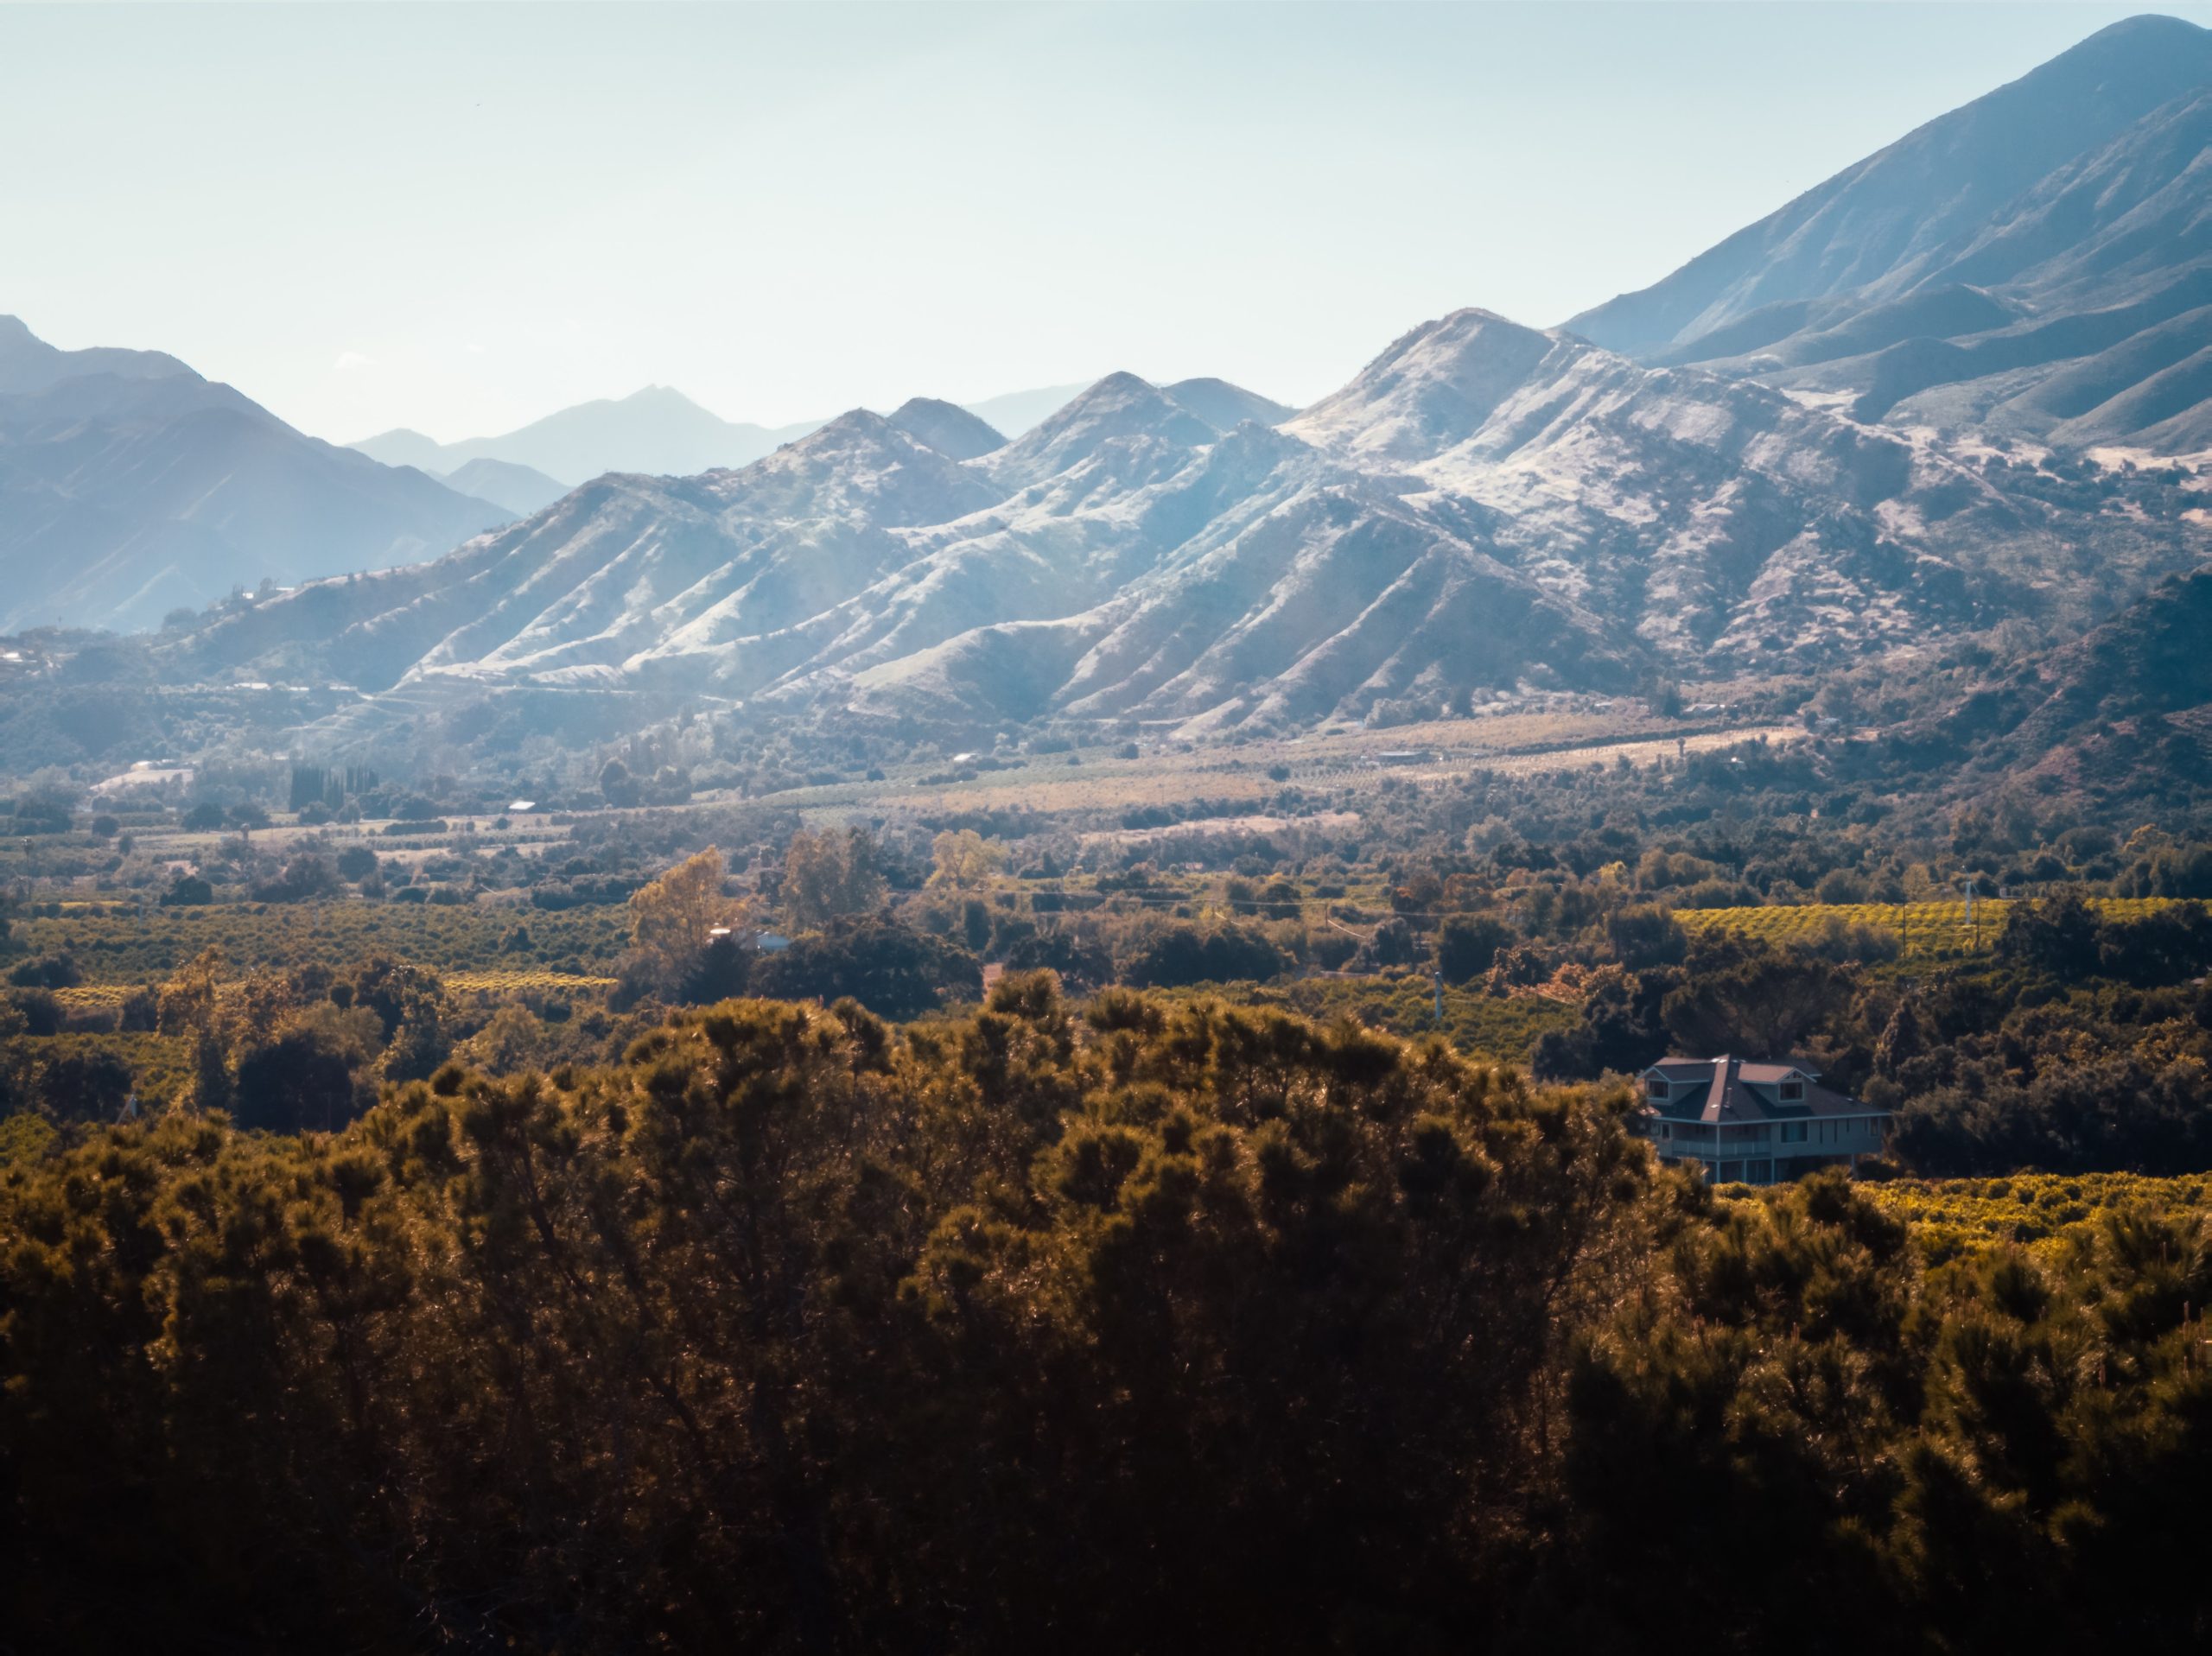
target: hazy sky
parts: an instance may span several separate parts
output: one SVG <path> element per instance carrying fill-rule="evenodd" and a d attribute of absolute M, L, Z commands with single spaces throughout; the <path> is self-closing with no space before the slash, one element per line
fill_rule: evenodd
<path fill-rule="evenodd" d="M 668 383 L 728 417 L 779 422 L 927 393 L 965 400 L 1127 368 L 1156 379 L 1215 373 L 1295 403 L 1331 390 L 1408 326 L 1467 303 L 1544 325 L 1662 276 L 1693 253 L 1927 118 L 2018 75 L 2134 7 L 1999 4 L 1471 5 L 0 5 L 0 304 L 54 343 L 165 348 L 317 435 L 346 441 L 404 423 L 445 440 L 505 429 L 569 403 Z M 2211 23 L 2212 3 L 2164 8 Z"/>

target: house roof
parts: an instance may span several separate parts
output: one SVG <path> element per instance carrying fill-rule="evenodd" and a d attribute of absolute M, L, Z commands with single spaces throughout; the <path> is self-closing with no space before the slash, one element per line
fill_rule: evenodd
<path fill-rule="evenodd" d="M 1820 1083 L 1816 1071 L 1798 1064 L 1746 1061 L 1725 1055 L 1710 1060 L 1669 1056 L 1649 1067 L 1645 1075 L 1662 1076 L 1669 1082 L 1670 1096 L 1663 1101 L 1646 1097 L 1643 1108 L 1649 1114 L 1672 1120 L 1713 1123 L 1750 1123 L 1851 1115 L 1884 1114 L 1887 1113 Z M 1781 1082 L 1794 1079 L 1805 1082 L 1803 1101 L 1784 1102 L 1778 1094 Z"/>

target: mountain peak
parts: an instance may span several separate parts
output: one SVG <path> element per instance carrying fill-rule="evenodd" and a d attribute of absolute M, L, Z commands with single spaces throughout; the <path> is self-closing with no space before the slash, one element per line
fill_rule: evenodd
<path fill-rule="evenodd" d="M 18 316 L 0 315 L 0 393 L 33 393 L 76 378 L 105 373 L 126 380 L 197 376 L 183 361 L 162 352 L 113 347 L 63 350 L 40 339 Z"/>
<path fill-rule="evenodd" d="M 1225 435 L 1248 422 L 1271 427 L 1290 418 L 1296 410 L 1219 378 L 1204 376 L 1176 382 L 1165 388 L 1166 394 L 1177 403 Z"/>
<path fill-rule="evenodd" d="M 926 446 L 957 460 L 967 460 L 1002 447 L 1007 439 L 988 422 L 965 409 L 939 399 L 918 397 L 909 399 L 889 416 L 890 423 Z"/>
<path fill-rule="evenodd" d="M 637 408 L 657 408 L 710 415 L 710 411 L 676 388 L 651 383 L 626 397 L 612 400 L 620 406 Z"/>
<path fill-rule="evenodd" d="M 1484 308 L 1465 308 L 1413 329 L 1395 341 L 1347 385 L 1301 414 L 1286 428 L 1296 435 L 1325 446 L 1351 446 L 1364 455 L 1402 461 L 1428 457 L 1472 432 L 1558 349 L 1585 350 L 1588 347 L 1515 322 Z"/>
<path fill-rule="evenodd" d="M 1175 447 L 1195 448 L 1213 443 L 1220 432 L 1149 382 L 1127 371 L 1112 373 L 1097 381 L 1017 441 L 990 454 L 982 464 L 1002 481 L 1016 485 L 1066 471 L 1079 461 L 1116 441 L 1149 438 Z"/>

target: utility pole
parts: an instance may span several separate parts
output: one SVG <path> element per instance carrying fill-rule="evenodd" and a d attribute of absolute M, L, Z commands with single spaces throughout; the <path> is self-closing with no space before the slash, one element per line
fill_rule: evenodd
<path fill-rule="evenodd" d="M 1434 1003 L 1435 1026 L 1440 1033 L 1444 1025 L 1443 999 L 1442 1001 L 1443 980 L 1440 966 L 1433 968 L 1432 976 Z"/>

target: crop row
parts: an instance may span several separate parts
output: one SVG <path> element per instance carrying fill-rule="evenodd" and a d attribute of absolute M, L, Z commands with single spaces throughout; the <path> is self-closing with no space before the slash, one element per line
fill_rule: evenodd
<path fill-rule="evenodd" d="M 499 993 L 549 993 L 584 990 L 603 990 L 614 985 L 615 978 L 546 970 L 466 970 L 444 973 L 442 982 L 450 990 Z"/>
<path fill-rule="evenodd" d="M 17 919 L 10 937 L 18 950 L 35 955 L 69 954 L 89 984 L 125 984 L 162 980 L 207 949 L 219 949 L 234 970 L 285 969 L 313 961 L 334 967 L 378 955 L 414 961 L 440 972 L 567 969 L 572 976 L 608 968 L 627 944 L 628 915 L 617 904 L 552 910 L 334 902 L 297 905 L 245 904 L 162 910 L 156 917 L 71 911 Z"/>
<path fill-rule="evenodd" d="M 2037 1258 L 2052 1258 L 2084 1241 L 2106 1214 L 2133 1210 L 2158 1214 L 2204 1212 L 2212 1203 L 2212 1176 L 2200 1174 L 2164 1178 L 2122 1172 L 2076 1175 L 2026 1174 L 1986 1179 L 1899 1180 L 1862 1187 L 1878 1205 L 1910 1224 L 1917 1250 L 1931 1263 L 2001 1247 L 2019 1247 Z"/>
<path fill-rule="evenodd" d="M 1771 942 L 1783 942 L 1817 936 L 1835 923 L 1869 927 L 1899 936 L 1909 954 L 1944 953 L 1990 948 L 2003 930 L 2012 901 L 1988 898 L 1968 905 L 1963 899 L 1896 904 L 1763 905 L 1676 910 L 1676 919 L 1688 930 L 1731 930 Z M 2171 904 L 2175 899 L 2162 898 L 2093 898 L 2089 904 L 2108 919 L 2132 919 Z"/>

